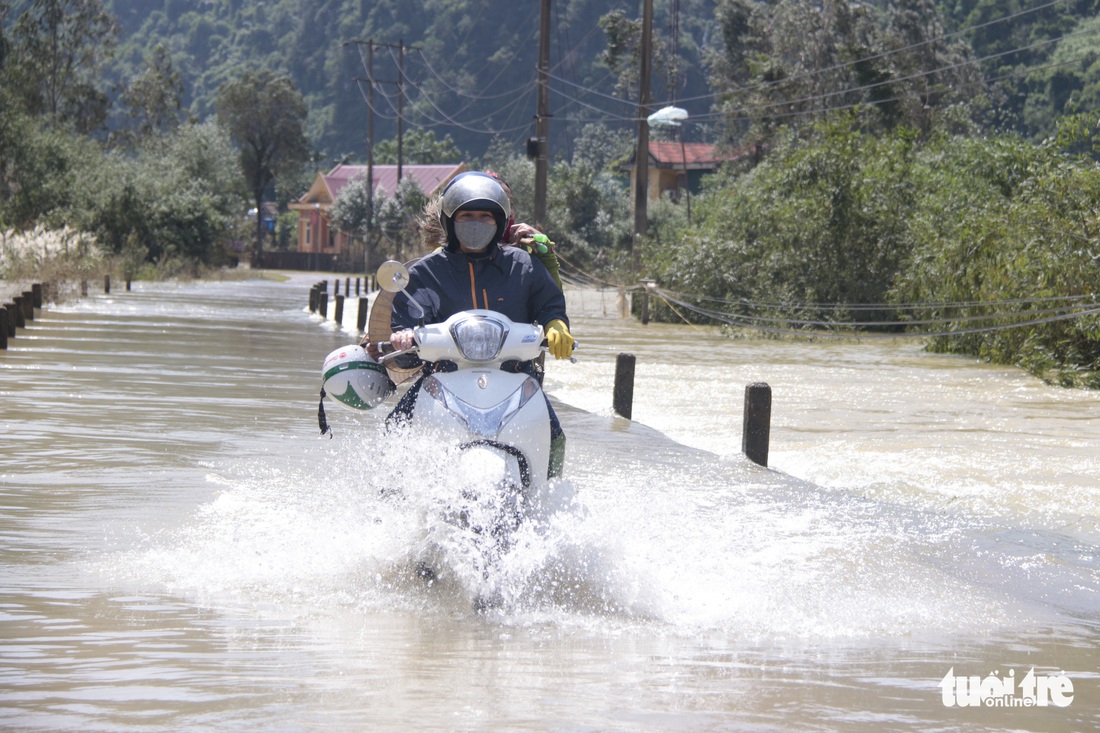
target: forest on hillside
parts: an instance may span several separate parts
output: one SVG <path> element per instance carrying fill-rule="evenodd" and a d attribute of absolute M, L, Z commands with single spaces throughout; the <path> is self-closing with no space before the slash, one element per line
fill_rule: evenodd
<path fill-rule="evenodd" d="M 906 94 L 924 107 L 938 94 L 980 103 L 983 125 L 1038 140 L 1052 132 L 1058 116 L 1100 107 L 1096 0 L 874 0 L 870 3 L 727 0 L 654 0 L 654 108 L 674 103 L 690 112 L 689 139 L 737 144 L 753 121 L 778 126 L 804 114 L 865 102 L 903 107 Z M 183 82 L 182 106 L 198 121 L 212 114 L 217 88 L 246 69 L 263 68 L 290 77 L 310 107 L 307 136 L 319 158 L 365 160 L 368 76 L 366 41 L 376 41 L 373 63 L 376 141 L 395 137 L 400 95 L 406 129 L 433 131 L 439 139 L 449 134 L 465 157 L 478 158 L 498 139 L 518 148 L 534 130 L 540 3 L 491 0 L 405 2 L 353 0 L 108 0 L 108 11 L 118 19 L 118 48 L 104 67 L 105 86 L 118 89 L 139 74 L 156 47 L 163 46 Z M 553 149 L 567 159 L 583 125 L 593 123 L 630 131 L 635 123 L 637 100 L 636 37 L 641 1 L 556 0 L 552 2 L 550 80 Z M 841 94 L 844 88 L 866 88 L 862 95 Z M 809 70 L 816 78 L 800 79 Z"/>
<path fill-rule="evenodd" d="M 120 43 L 114 59 L 105 69 L 109 79 L 120 82 L 140 72 L 144 59 L 158 45 L 164 45 L 185 83 L 184 106 L 198 120 L 210 115 L 217 88 L 245 68 L 263 67 L 289 76 L 308 101 L 310 112 L 308 135 L 320 157 L 365 159 L 369 77 L 374 79 L 374 112 L 378 141 L 395 137 L 399 106 L 407 129 L 434 131 L 441 138 L 449 134 L 466 157 L 480 157 L 498 138 L 518 147 L 533 133 L 541 3 L 498 0 L 404 2 L 343 0 L 257 2 L 244 0 L 112 0 L 107 4 L 120 23 Z M 554 140 L 566 148 L 584 123 L 595 121 L 627 125 L 634 114 L 638 97 L 624 96 L 617 75 L 600 62 L 608 44 L 599 19 L 617 9 L 634 19 L 637 3 L 558 0 L 552 4 L 551 72 L 557 96 L 554 102 Z M 713 0 L 679 0 L 675 79 L 668 79 L 668 68 L 655 67 L 655 96 L 699 97 L 708 93 L 703 57 L 715 25 Z M 667 34 L 671 25 L 670 3 L 658 1 L 655 22 Z M 370 70 L 368 40 L 376 43 Z"/>

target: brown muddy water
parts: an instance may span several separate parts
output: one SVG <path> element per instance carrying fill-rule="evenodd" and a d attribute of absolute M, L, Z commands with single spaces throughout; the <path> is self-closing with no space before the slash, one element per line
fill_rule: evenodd
<path fill-rule="evenodd" d="M 1019 371 L 923 353 L 918 342 L 796 343 L 727 340 L 713 330 L 618 320 L 613 293 L 570 291 L 578 364 L 552 363 L 545 382 L 570 437 L 566 471 L 579 503 L 515 549 L 497 571 L 508 602 L 478 613 L 461 581 L 426 584 L 411 567 L 428 519 L 415 494 L 398 503 L 388 498 L 397 473 L 410 467 L 425 488 L 448 479 L 430 444 L 399 444 L 380 430 L 383 410 L 356 415 L 328 406 L 335 437 L 319 438 L 316 417 L 321 359 L 356 336 L 305 311 L 311 274 L 287 280 L 148 285 L 44 309 L 0 359 L 0 729 L 19 731 L 930 731 L 1085 731 L 1100 728 L 1100 457 L 1100 395 L 1047 387 Z M 757 467 L 739 455 L 743 386 L 759 380 L 774 389 L 770 468 Z M 614 358 L 622 351 L 638 357 L 633 422 L 612 416 Z"/>

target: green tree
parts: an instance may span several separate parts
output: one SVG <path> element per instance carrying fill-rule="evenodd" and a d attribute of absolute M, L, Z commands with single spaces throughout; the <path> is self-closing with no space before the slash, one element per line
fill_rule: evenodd
<path fill-rule="evenodd" d="M 447 133 L 441 140 L 432 130 L 414 129 L 403 134 L 402 149 L 403 164 L 422 164 L 422 165 L 459 163 L 463 161 L 463 154 L 456 146 L 451 136 Z M 377 143 L 374 150 L 374 163 L 379 164 L 398 164 L 397 139 L 393 138 Z"/>
<path fill-rule="evenodd" d="M 1100 17 L 1083 18 L 1067 36 L 1055 44 L 1049 63 L 1031 72 L 1027 78 L 1029 93 L 1023 106 L 1023 119 L 1026 129 L 1045 136 L 1057 127 L 1059 118 L 1081 112 L 1087 112 L 1100 109 L 1100 53 L 1095 44 L 1096 33 L 1100 30 Z"/>
<path fill-rule="evenodd" d="M 308 159 L 309 149 L 304 133 L 308 109 L 305 101 L 288 77 L 279 77 L 267 70 L 247 72 L 235 80 L 226 83 L 219 90 L 217 98 L 217 117 L 239 149 L 240 166 L 256 207 L 257 215 L 254 258 L 257 264 L 261 264 L 264 232 L 262 217 L 264 198 L 270 185 L 283 172 L 290 173 Z"/>
<path fill-rule="evenodd" d="M 722 45 L 710 58 L 712 84 L 722 95 L 728 135 L 735 142 L 768 143 L 782 127 L 809 129 L 813 122 L 840 110 L 857 109 L 865 128 L 883 130 L 905 125 L 928 132 L 943 109 L 981 98 L 981 80 L 968 62 L 967 48 L 959 42 L 947 43 L 935 6 L 928 0 L 902 0 L 891 4 L 884 23 L 870 4 L 844 0 L 821 3 L 810 0 L 783 0 L 773 3 L 750 3 L 745 0 L 720 0 L 716 16 L 721 28 Z"/>
<path fill-rule="evenodd" d="M 146 70 L 132 81 L 122 94 L 122 100 L 129 109 L 128 115 L 132 123 L 136 125 L 136 138 L 140 139 L 153 133 L 171 130 L 179 124 L 181 101 L 184 89 L 180 73 L 173 65 L 170 55 L 164 45 L 158 45 L 146 59 Z"/>
<path fill-rule="evenodd" d="M 615 166 L 628 155 L 632 145 L 631 132 L 612 130 L 600 124 L 588 124 L 573 144 L 574 152 L 570 161 L 561 161 L 551 166 L 548 175 L 548 236 L 556 243 L 558 252 L 572 264 L 583 266 L 590 264 L 602 250 L 609 259 L 631 242 L 631 204 L 629 194 Z M 511 189 L 515 218 L 520 221 L 534 209 L 534 165 L 530 159 L 510 152 L 507 144 L 500 141 L 492 147 L 483 164 L 498 173 Z"/>
<path fill-rule="evenodd" d="M 1100 319 L 1095 315 L 1042 321 L 1071 302 L 1092 303 L 1100 287 L 1095 243 L 1099 240 L 1100 181 L 1091 150 L 1097 143 L 1094 115 L 1065 121 L 1055 139 L 1038 146 L 1012 134 L 983 139 L 946 136 L 932 141 L 918 156 L 917 203 L 909 230 L 913 251 L 898 276 L 893 295 L 898 302 L 930 304 L 914 313 L 916 319 L 946 319 L 951 325 L 938 330 L 959 330 L 960 334 L 932 338 L 932 350 L 975 355 L 987 360 L 1020 366 L 1047 380 L 1069 385 L 1100 387 Z M 1015 325 L 1028 320 L 1038 322 L 1025 326 Z"/>
<path fill-rule="evenodd" d="M 378 227 L 382 233 L 392 244 L 398 259 L 403 259 L 412 251 L 418 251 L 418 222 L 429 200 L 412 178 L 403 178 L 393 195 L 387 196 L 377 191 L 375 196 L 376 202 L 375 214 Z"/>
<path fill-rule="evenodd" d="M 599 18 L 599 25 L 607 40 L 607 45 L 599 61 L 616 76 L 616 92 L 628 98 L 637 99 L 640 76 L 640 52 L 642 36 L 642 20 L 629 18 L 623 10 L 614 10 Z M 654 67 L 668 67 L 670 63 L 666 46 L 656 34 L 650 51 Z"/>
<path fill-rule="evenodd" d="M 11 34 L 10 52 L 3 66 L 4 81 L 15 93 L 28 113 L 45 115 L 53 122 L 73 125 L 78 132 L 86 133 L 100 128 L 105 121 L 109 104 L 106 94 L 96 87 L 100 70 L 113 51 L 116 41 L 116 29 L 101 0 L 34 0 L 15 22 Z"/>
<path fill-rule="evenodd" d="M 147 137 L 135 155 L 114 152 L 100 157 L 94 164 L 84 166 L 73 178 L 74 195 L 71 204 L 61 214 L 65 220 L 95 234 L 100 245 L 108 252 L 130 256 L 139 250 L 151 263 L 183 262 L 191 270 L 196 263 L 217 264 L 243 207 L 239 174 L 233 161 L 233 147 L 226 132 L 211 121 L 198 125 L 185 125 L 166 135 Z"/>
<path fill-rule="evenodd" d="M 37 222 L 59 217 L 57 212 L 66 210 L 73 200 L 73 177 L 86 166 L 103 157 L 97 144 L 87 139 L 75 137 L 60 130 L 42 126 L 37 118 L 20 112 L 17 106 L 0 113 L 0 226 L 22 229 L 32 228 Z"/>
<path fill-rule="evenodd" d="M 366 244 L 364 267 L 367 272 L 372 270 L 371 253 L 377 252 L 381 234 L 374 224 L 375 220 L 374 214 L 381 202 L 368 187 L 366 177 L 362 176 L 352 180 L 342 189 L 329 210 L 330 223 L 338 230 L 361 238 Z"/>

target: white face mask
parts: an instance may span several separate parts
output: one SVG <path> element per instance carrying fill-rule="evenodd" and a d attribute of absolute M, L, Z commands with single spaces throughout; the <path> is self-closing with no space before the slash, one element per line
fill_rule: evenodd
<path fill-rule="evenodd" d="M 454 230 L 456 238 L 463 247 L 473 250 L 481 250 L 486 248 L 494 239 L 497 229 L 497 223 L 474 220 L 454 222 Z"/>

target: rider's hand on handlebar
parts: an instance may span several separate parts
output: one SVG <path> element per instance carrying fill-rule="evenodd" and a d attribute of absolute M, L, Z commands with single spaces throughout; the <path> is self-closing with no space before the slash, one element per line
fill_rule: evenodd
<path fill-rule="evenodd" d="M 413 329 L 406 329 L 392 333 L 390 337 L 390 342 L 395 350 L 402 351 L 412 348 L 415 344 Z"/>
<path fill-rule="evenodd" d="M 372 359 L 376 360 L 380 358 L 382 354 L 379 344 L 372 342 L 368 336 L 359 344 L 363 348 Z"/>
<path fill-rule="evenodd" d="M 556 319 L 551 321 L 546 327 L 547 344 L 550 352 L 556 359 L 571 358 L 574 343 L 574 339 L 570 333 L 567 325 L 561 319 Z"/>

